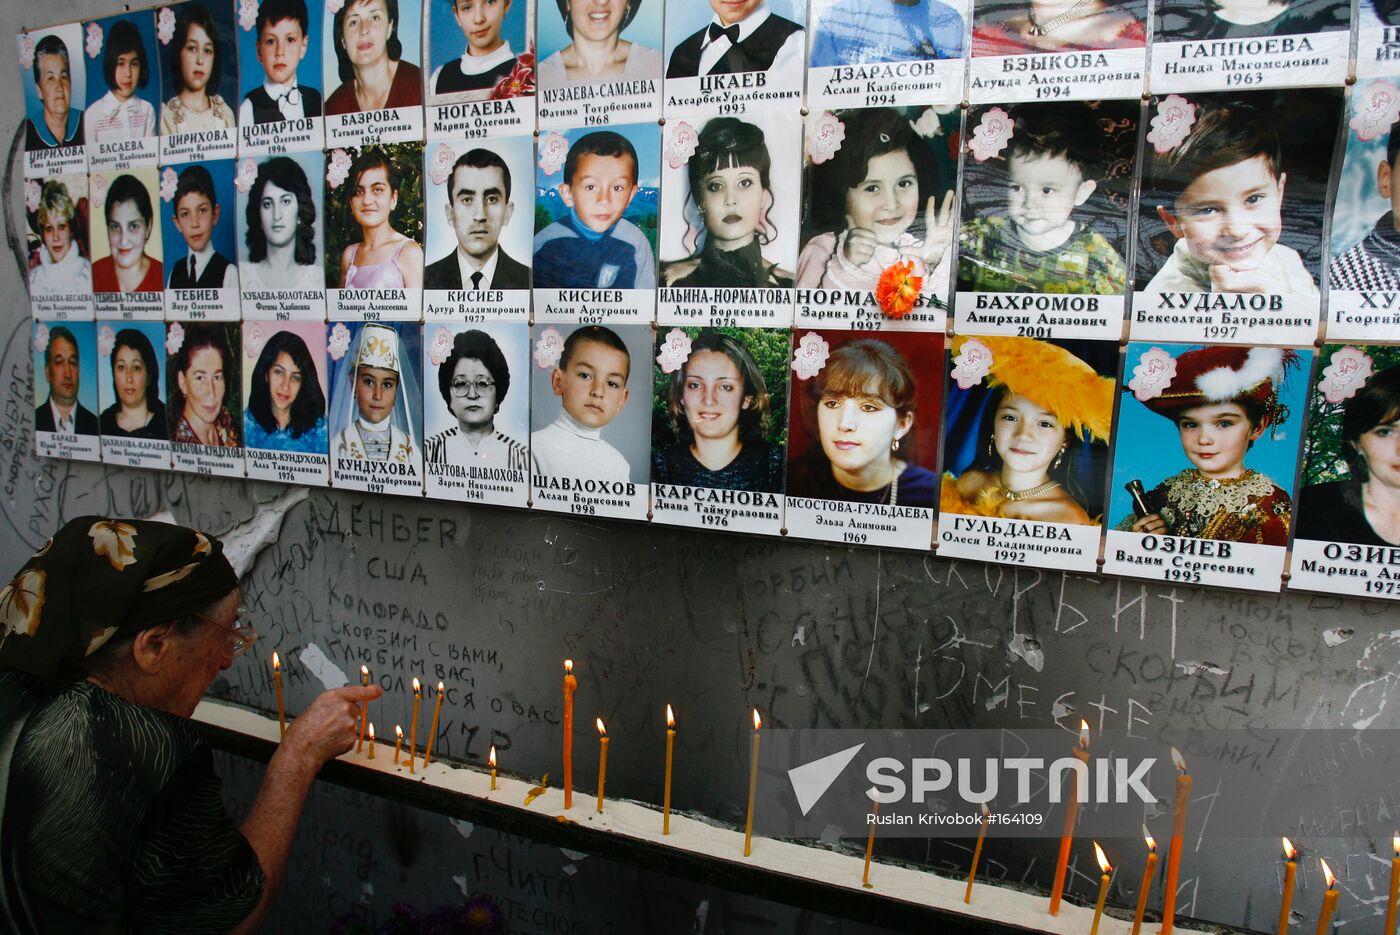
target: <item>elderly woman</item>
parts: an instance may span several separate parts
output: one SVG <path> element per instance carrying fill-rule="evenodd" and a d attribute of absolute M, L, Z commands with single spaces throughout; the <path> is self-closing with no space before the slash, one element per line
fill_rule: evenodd
<path fill-rule="evenodd" d="M 227 341 L 224 326 L 210 323 L 191 323 L 180 347 L 170 359 L 167 368 L 167 397 L 171 404 L 169 409 L 171 440 L 177 443 L 222 447 L 240 447 L 239 425 L 228 409 L 228 387 L 238 385 L 238 374 L 235 368 L 235 359 Z"/>
<path fill-rule="evenodd" d="M 301 807 L 321 765 L 353 746 L 358 704 L 381 695 L 379 687 L 346 687 L 321 694 L 291 725 L 271 761 L 249 815 L 240 828 L 225 812 L 210 752 L 188 719 L 213 680 L 250 646 L 257 634 L 239 619 L 239 582 L 218 541 L 195 530 L 162 523 L 86 516 L 69 522 L 26 563 L 0 594 L 0 811 L 5 830 L 4 864 L 23 872 L 0 874 L 0 928 L 15 932 L 176 931 L 192 933 L 253 932 L 262 921 L 285 868 Z"/>

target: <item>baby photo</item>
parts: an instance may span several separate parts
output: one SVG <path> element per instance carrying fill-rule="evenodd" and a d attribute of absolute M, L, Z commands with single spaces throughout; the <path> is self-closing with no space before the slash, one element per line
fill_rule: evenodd
<path fill-rule="evenodd" d="M 809 67 L 814 68 L 963 58 L 965 54 L 965 25 L 959 0 L 957 5 L 938 0 L 915 0 L 907 3 L 900 0 L 812 0 L 810 8 L 810 35 Z"/>
<path fill-rule="evenodd" d="M 421 245 L 423 234 L 422 147 L 418 142 L 335 149 L 328 157 L 326 177 L 326 281 L 328 288 L 352 289 L 420 289 L 423 284 L 424 255 Z"/>
<path fill-rule="evenodd" d="M 427 145 L 426 216 L 427 240 L 423 286 L 425 290 L 527 290 L 530 286 L 534 208 L 533 169 L 534 139 L 528 135 L 471 142 L 435 142 Z"/>
<path fill-rule="evenodd" d="M 96 157 L 98 144 L 155 138 L 157 133 L 156 108 L 160 101 L 160 83 L 156 56 L 161 47 L 157 45 L 154 17 L 150 10 L 141 10 L 86 23 L 84 48 L 87 53 L 87 85 L 94 92 L 84 114 L 83 136 L 92 158 Z M 149 161 L 154 161 L 157 153 L 153 150 L 147 154 Z M 99 97 L 96 92 L 105 89 Z"/>
<path fill-rule="evenodd" d="M 1400 100 L 1394 95 L 1395 87 L 1391 81 L 1378 80 L 1359 84 L 1353 90 L 1350 120 L 1347 130 L 1346 149 L 1332 214 L 1330 261 L 1328 269 L 1328 288 L 1333 291 L 1400 291 L 1400 230 L 1397 226 L 1397 207 L 1400 203 L 1400 167 L 1396 161 L 1400 153 Z"/>
<path fill-rule="evenodd" d="M 538 79 L 541 90 L 614 81 L 659 80 L 662 76 L 662 16 L 665 0 L 543 0 L 540 10 L 539 33 L 540 61 Z"/>
<path fill-rule="evenodd" d="M 1145 140 L 1139 209 L 1136 290 L 1153 293 L 1178 292 L 1254 293 L 1318 295 L 1326 198 L 1333 148 L 1317 142 L 1335 140 L 1342 111 L 1342 89 L 1293 89 L 1285 91 L 1233 92 L 1154 98 L 1149 110 L 1152 127 Z"/>
<path fill-rule="evenodd" d="M 796 268 L 796 287 L 874 291 L 887 267 L 909 260 L 926 269 L 920 291 L 941 301 L 946 296 L 952 262 L 958 158 L 950 140 L 956 140 L 960 114 L 956 106 L 943 115 L 928 107 L 855 109 L 817 112 L 809 120 L 805 148 L 803 242 Z"/>
<path fill-rule="evenodd" d="M 803 72 L 805 65 L 805 22 L 806 3 L 800 0 L 709 0 L 666 0 L 666 44 L 668 51 L 666 78 L 670 79 L 764 71 L 777 75 Z"/>
<path fill-rule="evenodd" d="M 169 440 L 164 377 L 166 326 L 163 322 L 124 322 L 98 321 L 97 326 L 99 413 L 99 430 L 103 438 L 121 442 L 128 440 Z M 169 446 L 157 454 L 155 466 L 169 466 Z M 141 466 L 145 463 L 138 458 L 121 462 Z M 108 455 L 104 443 L 104 459 Z"/>
<path fill-rule="evenodd" d="M 172 290 L 205 289 L 232 289 L 232 306 L 236 311 L 239 284 L 236 245 L 235 164 L 232 159 L 165 166 L 161 174 L 162 225 L 167 246 L 167 289 Z"/>
<path fill-rule="evenodd" d="M 717 117 L 668 122 L 663 183 L 661 259 L 661 285 L 671 287 L 792 288 L 797 255 L 799 203 L 801 123 L 793 114 L 745 117 Z"/>
<path fill-rule="evenodd" d="M 25 180 L 26 256 L 30 297 L 36 309 L 48 305 L 43 300 L 65 295 L 78 296 L 92 293 L 93 285 L 90 257 L 88 175 L 78 175 Z M 91 306 L 89 298 L 85 303 L 86 317 L 91 318 Z"/>
<path fill-rule="evenodd" d="M 423 427 L 421 383 L 421 333 L 417 323 L 338 322 L 330 326 L 328 345 L 330 361 L 330 454 L 334 471 L 337 459 L 389 462 L 404 466 L 405 471 L 393 476 L 408 479 L 421 490 L 420 467 Z"/>
<path fill-rule="evenodd" d="M 1305 34 L 1350 29 L 1351 5 L 1343 0 L 1285 0 L 1263 4 L 1248 0 L 1174 0 L 1169 3 L 1157 3 L 1155 11 L 1157 22 L 1154 41 L 1167 42 L 1194 40 L 1243 39 Z M 1364 7 L 1370 0 L 1363 0 Z"/>
<path fill-rule="evenodd" d="M 534 95 L 536 82 L 533 0 L 423 0 L 424 15 L 428 22 L 427 28 L 429 61 L 432 68 L 428 82 L 428 103 L 433 105 Z"/>
<path fill-rule="evenodd" d="M 156 166 L 150 166 L 118 173 L 92 173 L 90 190 L 93 204 L 90 212 L 93 290 L 98 293 L 158 293 L 164 289 L 164 276 L 161 226 L 155 213 L 159 184 Z"/>
<path fill-rule="evenodd" d="M 322 216 L 324 158 L 321 152 L 306 152 L 289 155 L 240 159 L 235 184 L 237 190 L 238 258 L 243 295 L 281 291 L 321 291 L 325 284 L 319 220 Z"/>
<path fill-rule="evenodd" d="M 1054 0 L 974 0 L 972 49 L 974 56 L 1004 56 L 1051 52 L 1138 48 L 1146 44 L 1147 0 L 1114 3 L 1098 0 L 1068 4 Z"/>
<path fill-rule="evenodd" d="M 99 407 L 98 366 L 94 322 L 73 322 L 35 321 L 32 346 L 34 418 L 36 432 L 88 436 L 97 436 L 99 432 Z"/>
<path fill-rule="evenodd" d="M 196 132 L 231 129 L 236 126 L 239 91 L 238 62 L 233 4 L 209 0 L 192 0 L 157 10 L 157 37 L 160 43 L 161 104 L 160 113 L 160 133 L 165 136 Z"/>
<path fill-rule="evenodd" d="M 975 107 L 968 113 L 968 143 L 963 160 L 964 200 L 958 247 L 957 286 L 958 292 L 1018 292 L 1102 295 L 1122 295 L 1125 289 L 1129 214 L 1139 106 L 1136 101 L 1070 102 Z"/>
<path fill-rule="evenodd" d="M 539 138 L 533 272 L 533 288 L 650 289 L 657 287 L 655 258 L 658 216 L 660 128 L 652 123 L 597 130 L 550 131 Z"/>
<path fill-rule="evenodd" d="M 167 413 L 171 443 L 226 448 L 242 448 L 242 419 L 240 362 L 234 351 L 240 340 L 240 326 L 236 323 L 170 322 L 166 337 L 166 387 Z"/>
<path fill-rule="evenodd" d="M 252 450 L 326 454 L 328 441 L 327 416 L 326 329 L 321 322 L 246 322 L 242 330 L 242 392 L 246 401 L 242 425 L 245 448 Z"/>
<path fill-rule="evenodd" d="M 322 50 L 323 87 L 329 89 L 325 105 L 326 116 L 378 111 L 386 109 L 420 107 L 423 102 L 423 74 L 421 69 L 422 3 L 433 0 L 341 0 L 326 4 L 324 26 L 331 37 Z"/>

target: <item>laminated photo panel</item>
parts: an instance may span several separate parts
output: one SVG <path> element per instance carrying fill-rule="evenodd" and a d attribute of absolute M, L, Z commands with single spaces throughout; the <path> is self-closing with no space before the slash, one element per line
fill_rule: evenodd
<path fill-rule="evenodd" d="M 969 99 L 974 103 L 1119 98 L 1138 98 L 1143 93 L 1146 68 L 1147 0 L 1077 6 L 1043 23 L 1035 18 L 1029 0 L 974 0 Z"/>
<path fill-rule="evenodd" d="M 327 156 L 325 179 L 325 237 L 327 313 L 330 321 L 421 321 L 422 310 L 424 203 L 422 183 L 423 147 L 419 142 L 332 149 Z M 365 248 L 368 241 L 379 244 L 372 253 Z"/>
<path fill-rule="evenodd" d="M 158 208 L 160 204 L 158 170 L 155 164 L 123 171 L 91 173 L 89 188 L 90 202 L 89 217 L 95 316 L 126 321 L 164 319 L 163 294 L 164 288 L 163 239 Z"/>
<path fill-rule="evenodd" d="M 158 120 L 161 92 L 157 61 L 161 49 L 156 40 L 153 11 L 145 9 L 89 21 L 84 24 L 84 58 L 89 96 L 83 118 L 83 131 L 90 171 L 119 172 L 139 167 L 155 165 L 159 159 Z"/>
<path fill-rule="evenodd" d="M 35 318 L 70 321 L 91 321 L 93 317 L 93 291 L 91 263 L 89 176 L 79 175 L 25 179 L 25 251 L 31 312 Z"/>
<path fill-rule="evenodd" d="M 1104 572 L 1154 580 L 1265 591 L 1279 590 L 1292 513 L 1292 496 L 1313 350 L 1225 345 L 1198 346 L 1129 342 L 1127 349 L 1113 455 L 1113 478 L 1107 515 Z"/>
<path fill-rule="evenodd" d="M 1393 600 L 1400 596 L 1400 551 L 1391 496 L 1400 479 L 1395 469 L 1398 433 L 1394 408 L 1400 405 L 1400 348 L 1378 345 L 1327 344 L 1318 352 L 1319 367 L 1311 386 L 1303 468 L 1295 510 L 1296 515 L 1288 586 L 1292 589 Z"/>
<path fill-rule="evenodd" d="M 32 353 L 35 449 L 41 456 L 74 460 L 101 461 L 98 414 L 99 409 L 98 364 L 95 324 L 91 321 L 50 321 L 36 320 L 33 324 L 31 348 Z"/>
<path fill-rule="evenodd" d="M 504 5 L 473 0 L 424 0 L 423 14 L 428 48 L 427 115 L 427 139 L 453 142 L 529 132 L 535 128 L 536 87 L 535 0 L 512 0 Z"/>
<path fill-rule="evenodd" d="M 108 464 L 153 469 L 170 469 L 171 449 L 166 411 L 165 351 L 166 327 L 162 321 L 100 321 L 96 322 L 98 369 L 99 426 L 103 461 Z"/>
<path fill-rule="evenodd" d="M 534 207 L 534 138 L 526 135 L 463 143 L 434 142 L 425 147 L 425 226 L 424 321 L 448 321 L 471 324 L 492 321 L 528 321 L 530 310 L 530 265 L 533 259 Z"/>
<path fill-rule="evenodd" d="M 808 48 L 808 106 L 814 110 L 887 105 L 956 104 L 962 99 L 967 49 L 967 0 L 939 0 L 911 5 L 893 4 L 885 0 L 811 0 Z"/>
<path fill-rule="evenodd" d="M 165 303 L 167 320 L 202 321 L 238 321 L 242 315 L 237 259 L 237 202 L 234 180 L 237 164 L 233 159 L 166 165 L 160 171 L 160 209 L 163 238 L 167 249 Z"/>
<path fill-rule="evenodd" d="M 791 338 L 789 329 L 658 328 L 652 389 L 651 479 L 652 521 L 663 524 L 780 536 L 783 526 L 788 381 Z"/>
<path fill-rule="evenodd" d="M 814 111 L 808 117 L 804 143 L 803 220 L 796 274 L 795 327 L 941 332 L 946 328 L 950 277 L 954 256 L 958 147 L 961 111 L 956 107 L 899 107 Z M 888 315 L 883 304 L 900 295 Z"/>
<path fill-rule="evenodd" d="M 1327 275 L 1328 303 L 1327 338 L 1334 341 L 1400 341 L 1400 232 L 1396 228 L 1395 200 L 1400 200 L 1400 178 L 1394 174 L 1395 146 L 1400 146 L 1400 88 L 1394 80 L 1377 79 L 1357 84 L 1352 91 L 1345 130 L 1346 149 L 1331 215 L 1331 245 Z"/>
<path fill-rule="evenodd" d="M 651 420 L 650 410 L 652 327 L 638 324 L 581 325 L 537 323 L 533 330 L 530 427 L 532 508 L 588 516 L 642 520 L 648 515 Z"/>
<path fill-rule="evenodd" d="M 329 435 L 332 487 L 416 497 L 422 496 L 422 453 L 421 332 L 418 323 L 378 322 L 337 322 L 329 326 L 328 352 L 331 384 Z"/>
<path fill-rule="evenodd" d="M 1129 331 L 1134 340 L 1311 344 L 1317 335 L 1327 194 L 1342 106 L 1341 89 L 1303 88 L 1281 91 L 1170 95 L 1151 100 L 1141 162 L 1134 291 Z"/>
<path fill-rule="evenodd" d="M 316 0 L 237 0 L 237 38 L 240 72 L 240 98 L 238 120 L 240 138 L 239 157 L 280 154 L 322 149 L 324 145 L 324 94 L 321 49 L 323 39 L 321 3 Z"/>
<path fill-rule="evenodd" d="M 241 354 L 244 450 L 247 475 L 251 478 L 312 486 L 326 486 L 328 478 L 328 443 L 326 326 L 320 322 L 250 322 L 243 324 Z"/>
<path fill-rule="evenodd" d="M 544 0 L 538 9 L 539 51 L 541 57 L 538 74 L 540 127 L 597 126 L 650 120 L 660 118 L 663 65 L 663 37 L 662 24 L 664 0 L 636 0 L 632 3 L 582 4 Z M 575 44 L 575 34 L 591 46 L 583 55 L 596 56 L 598 45 L 615 50 L 605 74 L 590 74 L 580 60 L 581 50 Z"/>
<path fill-rule="evenodd" d="M 424 137 L 423 91 L 425 76 L 422 69 L 423 3 L 433 0 L 398 0 L 392 5 L 382 0 L 332 0 L 323 6 L 324 37 L 321 52 L 322 84 L 326 91 L 325 148 L 422 141 Z M 386 87 L 379 87 L 379 75 L 386 70 L 393 73 Z M 363 71 L 374 90 L 360 79 Z"/>
<path fill-rule="evenodd" d="M 1341 85 L 1347 78 L 1352 5 L 1344 0 L 1295 0 L 1267 6 L 1272 17 L 1257 23 L 1258 8 L 1236 0 L 1175 0 L 1156 4 L 1150 83 L 1151 94 L 1224 90 L 1228 88 L 1257 88 Z"/>
<path fill-rule="evenodd" d="M 739 116 L 753 113 L 798 110 L 802 105 L 806 57 L 805 25 L 807 10 L 806 0 L 775 0 L 763 5 L 747 5 L 743 20 L 727 21 L 735 4 L 712 0 L 665 0 L 666 70 L 664 88 L 664 110 L 667 121 L 682 115 L 705 116 L 724 114 Z M 725 35 L 707 43 L 710 23 L 726 28 L 738 27 L 737 40 Z"/>
<path fill-rule="evenodd" d="M 657 320 L 660 325 L 708 325 L 712 327 L 788 327 L 792 319 L 794 274 L 799 238 L 802 118 L 795 113 L 730 117 L 693 118 L 667 121 L 662 159 L 660 264 Z"/>
<path fill-rule="evenodd" d="M 1355 73 L 1358 78 L 1380 77 L 1400 74 L 1400 34 L 1395 31 L 1400 25 L 1400 9 L 1388 0 L 1359 0 L 1357 14 L 1357 43 L 1355 63 Z"/>
<path fill-rule="evenodd" d="M 244 477 L 243 412 L 240 347 L 242 340 L 238 322 L 172 322 L 166 329 L 166 401 L 174 469 L 205 475 Z"/>
<path fill-rule="evenodd" d="M 237 119 L 240 99 L 235 5 L 227 0 L 195 0 L 155 8 L 161 93 L 159 109 L 160 161 L 164 164 L 236 158 L 238 146 Z"/>
<path fill-rule="evenodd" d="M 323 239 L 325 155 L 318 151 L 286 155 L 240 158 L 236 175 L 238 256 L 243 317 L 248 320 L 325 320 L 326 312 Z"/>
<path fill-rule="evenodd" d="M 922 550 L 930 548 L 939 482 L 936 472 L 940 423 L 944 337 L 938 333 L 891 332 L 872 335 L 858 331 L 793 329 L 785 521 L 789 536 L 851 544 Z"/>
<path fill-rule="evenodd" d="M 424 467 L 426 495 L 437 499 L 525 508 L 529 499 L 530 372 L 532 367 L 529 325 L 524 321 L 492 321 L 481 323 L 445 322 L 424 324 Z"/>
<path fill-rule="evenodd" d="M 1131 194 L 1140 102 L 1134 100 L 987 105 L 969 110 L 963 162 L 963 198 L 956 271 L 955 330 L 962 333 L 1116 340 L 1121 335 L 1126 290 Z"/>
<path fill-rule="evenodd" d="M 944 416 L 943 471 L 938 532 L 939 555 L 1081 572 L 1096 571 L 1103 516 L 1107 505 L 1106 482 L 1119 359 L 1117 342 L 996 336 L 959 336 L 951 341 Z"/>
<path fill-rule="evenodd" d="M 84 65 L 83 26 L 79 23 L 68 23 L 21 33 L 16 36 L 20 83 L 23 90 L 25 113 L 25 141 L 24 174 L 26 178 L 80 174 L 87 173 L 87 154 L 83 134 L 83 116 L 87 101 L 87 71 Z"/>
<path fill-rule="evenodd" d="M 535 322 L 649 322 L 655 319 L 656 255 L 659 228 L 661 127 L 651 123 L 594 130 L 547 131 L 538 138 L 536 166 L 536 195 L 533 273 Z"/>

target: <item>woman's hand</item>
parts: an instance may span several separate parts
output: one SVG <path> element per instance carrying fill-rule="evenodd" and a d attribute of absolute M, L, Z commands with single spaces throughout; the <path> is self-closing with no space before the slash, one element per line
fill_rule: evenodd
<path fill-rule="evenodd" d="M 901 250 L 901 256 L 908 258 L 916 258 L 922 260 L 931 271 L 936 268 L 953 241 L 955 231 L 954 224 L 955 190 L 949 190 L 944 196 L 940 210 L 933 196 L 928 199 L 925 212 L 925 237 L 921 244 Z"/>
<path fill-rule="evenodd" d="M 279 748 L 295 756 L 314 772 L 328 761 L 350 750 L 357 740 L 361 703 L 378 699 L 383 693 L 383 689 L 377 685 L 367 686 L 348 686 L 327 691 L 316 697 L 306 710 L 292 720 Z"/>
<path fill-rule="evenodd" d="M 1166 521 L 1157 513 L 1153 513 L 1139 519 L 1132 524 L 1130 531 L 1149 534 L 1170 534 Z"/>

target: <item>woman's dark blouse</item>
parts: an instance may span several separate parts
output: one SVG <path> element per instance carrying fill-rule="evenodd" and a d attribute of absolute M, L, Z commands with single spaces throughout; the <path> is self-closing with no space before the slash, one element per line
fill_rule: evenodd
<path fill-rule="evenodd" d="M 117 415 L 120 410 L 120 403 L 115 403 L 100 414 L 99 421 L 100 435 L 116 437 L 154 439 L 165 439 L 169 438 L 166 420 L 166 410 L 163 403 L 157 403 L 157 407 L 151 410 L 152 417 L 146 425 L 132 432 L 125 431 L 117 424 Z"/>
<path fill-rule="evenodd" d="M 675 484 L 706 488 L 781 493 L 783 488 L 783 451 L 759 440 L 743 444 L 739 454 L 726 466 L 716 471 L 705 467 L 692 454 L 688 445 L 678 443 L 661 450 L 653 450 L 651 479 L 653 483 Z"/>
<path fill-rule="evenodd" d="M 1387 542 L 1375 533 L 1365 516 L 1361 483 L 1352 479 L 1312 485 L 1302 488 L 1294 505 L 1295 538 L 1319 541 L 1391 547 L 1397 544 Z"/>
<path fill-rule="evenodd" d="M 889 484 L 872 491 L 855 491 L 840 485 L 832 473 L 830 464 L 823 458 L 810 458 L 798 464 L 792 475 L 787 494 L 791 496 L 859 503 L 888 504 L 891 491 Z M 907 464 L 899 476 L 896 506 L 932 508 L 937 507 L 940 484 L 937 476 L 931 470 L 912 464 Z"/>
<path fill-rule="evenodd" d="M 0 776 L 3 780 L 3 861 L 7 871 L 0 883 L 0 927 L 40 933 L 182 933 L 226 933 L 248 916 L 259 900 L 266 881 L 254 851 L 224 810 L 211 753 L 189 720 L 128 702 L 84 680 L 52 690 L 12 671 L 0 669 Z"/>
<path fill-rule="evenodd" d="M 792 276 L 778 276 L 776 266 L 763 258 L 759 243 L 755 240 L 737 250 L 727 251 L 712 248 L 712 238 L 701 251 L 699 265 L 689 274 L 670 284 L 675 287 L 791 288 L 793 284 Z"/>

